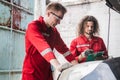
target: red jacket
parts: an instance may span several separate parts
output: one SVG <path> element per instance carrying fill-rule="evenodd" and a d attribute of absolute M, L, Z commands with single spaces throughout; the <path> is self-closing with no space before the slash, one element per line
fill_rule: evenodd
<path fill-rule="evenodd" d="M 93 36 L 91 41 L 90 41 L 83 35 L 81 35 L 75 39 L 71 42 L 70 49 L 70 50 L 75 57 L 77 61 L 78 59 L 78 55 L 82 53 L 84 50 L 88 49 L 92 49 L 94 52 L 95 54 L 95 52 L 104 51 L 104 55 L 107 56 L 108 56 L 108 51 L 107 53 L 106 47 L 102 39 L 103 38 Z M 86 60 L 84 59 L 81 61 L 83 62 Z"/>
<path fill-rule="evenodd" d="M 55 48 L 57 51 L 64 55 L 67 60 L 70 61 L 74 60 L 74 57 L 70 53 L 67 47 L 64 43 L 60 36 L 60 35 L 57 30 L 56 28 L 47 28 L 44 21 L 43 22 L 43 17 L 40 17 L 40 19 L 32 22 L 28 25 L 28 28 L 26 32 L 25 39 L 26 54 L 23 66 L 23 71 L 22 80 L 53 80 L 52 75 L 52 74 L 49 61 L 50 61 L 50 60 L 55 58 L 55 56 L 52 50 Z"/>

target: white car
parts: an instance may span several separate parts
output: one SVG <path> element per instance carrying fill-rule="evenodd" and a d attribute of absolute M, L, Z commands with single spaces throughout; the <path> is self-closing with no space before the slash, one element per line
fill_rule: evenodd
<path fill-rule="evenodd" d="M 57 72 L 54 72 L 54 80 L 120 80 L 120 57 L 116 58 L 114 58 L 102 61 L 93 61 L 81 63 L 77 65 L 71 67 L 65 70 L 61 73 Z"/>

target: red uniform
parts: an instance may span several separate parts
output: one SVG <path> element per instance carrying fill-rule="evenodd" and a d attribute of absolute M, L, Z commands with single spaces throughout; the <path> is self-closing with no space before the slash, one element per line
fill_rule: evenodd
<path fill-rule="evenodd" d="M 84 50 L 88 49 L 92 49 L 94 52 L 95 54 L 95 52 L 104 51 L 104 55 L 107 56 L 108 56 L 108 51 L 107 53 L 106 47 L 102 39 L 103 38 L 93 36 L 91 41 L 90 41 L 83 35 L 80 36 L 72 41 L 70 46 L 70 50 L 75 57 L 77 61 L 78 59 L 78 55 L 80 55 Z M 84 59 L 80 62 L 84 62 L 86 60 Z"/>
<path fill-rule="evenodd" d="M 52 75 L 50 64 L 50 60 L 55 58 L 55 56 L 52 50 L 53 50 L 54 47 L 58 52 L 59 52 L 64 55 L 67 60 L 70 61 L 74 60 L 74 58 L 70 53 L 67 47 L 64 43 L 60 36 L 60 35 L 57 30 L 56 28 L 47 28 L 43 19 L 43 17 L 40 17 L 40 19 L 32 22 L 28 25 L 28 28 L 26 32 L 25 39 L 26 54 L 23 66 L 22 79 L 23 80 L 53 80 Z"/>

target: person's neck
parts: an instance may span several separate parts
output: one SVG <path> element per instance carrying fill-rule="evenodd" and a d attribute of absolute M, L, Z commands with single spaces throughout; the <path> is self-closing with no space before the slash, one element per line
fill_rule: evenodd
<path fill-rule="evenodd" d="M 88 40 L 91 40 L 92 36 L 93 35 L 85 34 L 84 34 Z"/>
<path fill-rule="evenodd" d="M 49 27 L 48 21 L 46 17 L 44 17 L 44 21 L 47 27 L 49 28 L 50 26 Z"/>

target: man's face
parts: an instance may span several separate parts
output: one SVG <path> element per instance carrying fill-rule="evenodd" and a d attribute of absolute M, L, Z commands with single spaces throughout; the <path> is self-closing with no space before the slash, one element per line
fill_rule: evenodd
<path fill-rule="evenodd" d="M 64 14 L 63 15 L 61 11 L 55 12 L 56 11 L 52 12 L 53 11 L 49 12 L 49 22 L 48 22 L 51 27 L 54 27 L 58 24 L 60 24 L 60 22 L 63 18 Z"/>
<path fill-rule="evenodd" d="M 94 25 L 95 24 L 91 21 L 87 21 L 84 25 L 84 34 L 91 35 L 93 35 Z"/>

